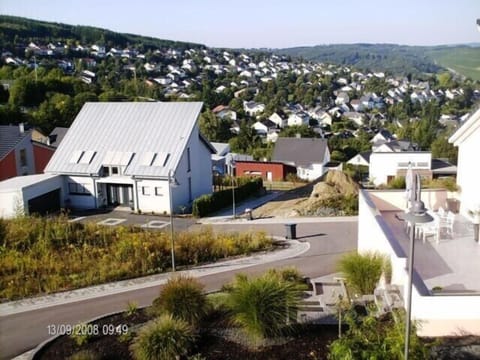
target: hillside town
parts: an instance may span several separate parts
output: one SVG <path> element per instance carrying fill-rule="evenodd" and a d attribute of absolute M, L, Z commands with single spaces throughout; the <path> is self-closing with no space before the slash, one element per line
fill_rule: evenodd
<path fill-rule="evenodd" d="M 329 359 L 362 358 L 397 359 L 451 358 L 452 354 L 478 355 L 480 331 L 480 262 L 480 196 L 477 169 L 480 135 L 479 83 L 447 70 L 437 73 L 396 73 L 309 61 L 268 50 L 223 49 L 178 42 L 162 46 L 140 43 L 121 46 L 110 41 L 87 42 L 82 39 L 19 38 L 8 35 L 0 56 L 0 282 L 0 357 L 24 359 L 77 358 L 188 359 Z"/>

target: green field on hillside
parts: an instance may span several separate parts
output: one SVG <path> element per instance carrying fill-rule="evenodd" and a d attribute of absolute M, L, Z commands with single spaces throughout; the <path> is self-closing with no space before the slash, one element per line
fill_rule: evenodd
<path fill-rule="evenodd" d="M 430 50 L 429 53 L 430 57 L 436 61 L 441 66 L 452 69 L 461 74 L 474 80 L 480 81 L 480 47 L 466 47 L 444 47 Z"/>

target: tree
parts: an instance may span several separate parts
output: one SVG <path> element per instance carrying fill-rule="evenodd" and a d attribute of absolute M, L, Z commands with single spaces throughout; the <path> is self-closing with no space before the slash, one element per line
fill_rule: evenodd
<path fill-rule="evenodd" d="M 37 111 L 33 113 L 34 120 L 36 125 L 41 127 L 46 133 L 50 133 L 56 126 L 69 127 L 73 121 L 76 114 L 73 99 L 68 95 L 55 93 L 48 99 L 41 103 Z"/>
<path fill-rule="evenodd" d="M 260 140 L 256 134 L 255 130 L 243 119 L 240 126 L 240 130 L 238 136 L 233 138 L 229 140 L 230 147 L 233 152 L 248 153 L 250 149 L 252 149 L 256 147 Z"/>
<path fill-rule="evenodd" d="M 299 135 L 302 137 L 308 138 L 312 138 L 319 137 L 319 135 L 318 134 L 314 132 L 312 128 L 306 125 L 292 125 L 294 126 L 289 126 L 282 129 L 279 134 L 280 137 L 295 137 Z"/>
<path fill-rule="evenodd" d="M 207 109 L 205 112 L 200 115 L 199 124 L 200 128 L 200 132 L 210 141 L 223 142 L 228 141 L 232 136 L 230 129 L 230 121 L 227 119 L 223 119 L 216 116 L 211 110 Z"/>
<path fill-rule="evenodd" d="M 448 142 L 448 137 L 446 133 L 441 133 L 443 134 L 439 134 L 431 144 L 431 150 L 433 158 L 447 158 L 449 162 L 453 164 L 457 164 L 458 154 L 458 148 L 452 144 Z"/>

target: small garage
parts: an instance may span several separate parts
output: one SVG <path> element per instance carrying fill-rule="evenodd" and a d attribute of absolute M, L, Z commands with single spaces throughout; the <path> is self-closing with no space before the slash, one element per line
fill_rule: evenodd
<path fill-rule="evenodd" d="M 0 217 L 9 218 L 22 214 L 38 214 L 43 215 L 58 212 L 62 206 L 62 187 L 63 181 L 61 175 L 41 174 L 11 178 L 0 182 Z"/>
<path fill-rule="evenodd" d="M 28 213 L 33 214 L 35 213 L 40 215 L 44 215 L 58 212 L 61 207 L 61 202 L 60 197 L 61 195 L 60 188 L 56 189 L 28 200 Z"/>

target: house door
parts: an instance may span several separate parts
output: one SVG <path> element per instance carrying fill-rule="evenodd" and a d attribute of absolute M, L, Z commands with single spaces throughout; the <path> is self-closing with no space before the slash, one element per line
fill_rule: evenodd
<path fill-rule="evenodd" d="M 133 189 L 132 185 L 107 184 L 107 202 L 108 206 L 130 206 L 131 204 L 130 202 L 133 198 L 132 193 L 133 195 Z"/>
<path fill-rule="evenodd" d="M 272 178 L 272 173 L 271 171 L 267 171 L 267 179 L 268 181 L 272 181 L 273 177 Z"/>

